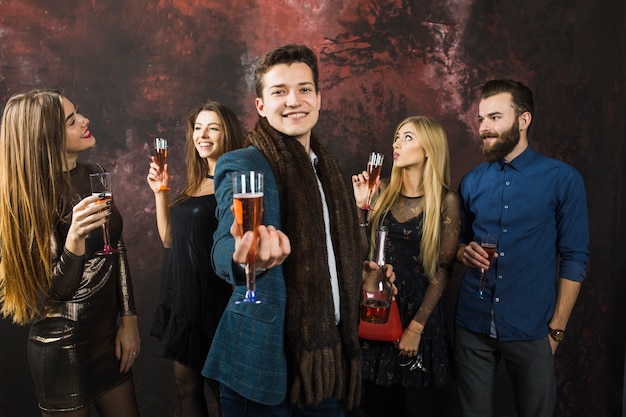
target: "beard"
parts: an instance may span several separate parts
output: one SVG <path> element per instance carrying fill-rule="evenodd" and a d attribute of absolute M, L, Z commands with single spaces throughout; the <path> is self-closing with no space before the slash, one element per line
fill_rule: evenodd
<path fill-rule="evenodd" d="M 519 123 L 517 119 L 516 119 L 511 128 L 507 131 L 501 133 L 491 132 L 481 134 L 481 139 L 490 138 L 497 138 L 497 141 L 492 142 L 491 146 L 487 146 L 483 142 L 482 149 L 485 158 L 487 162 L 495 162 L 503 159 L 516 147 L 520 140 Z"/>

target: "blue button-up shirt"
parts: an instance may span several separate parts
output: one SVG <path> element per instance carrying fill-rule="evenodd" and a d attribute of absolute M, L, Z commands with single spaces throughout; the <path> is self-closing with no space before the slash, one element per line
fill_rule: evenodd
<path fill-rule="evenodd" d="M 562 162 L 536 153 L 529 147 L 511 162 L 483 163 L 464 176 L 458 188 L 463 207 L 462 214 L 461 241 L 466 244 L 473 240 L 479 242 L 483 233 L 499 234 L 497 249 L 498 256 L 488 271 L 482 300 L 477 295 L 479 285 L 480 269 L 467 268 L 462 280 L 455 315 L 457 324 L 474 332 L 493 335 L 492 322 L 495 326 L 497 337 L 503 341 L 535 340 L 547 336 L 547 325 L 553 314 L 556 296 L 556 278 L 560 277 L 579 282 L 583 281 L 589 255 L 588 248 L 589 243 L 586 198 L 582 177 L 574 168 Z"/>

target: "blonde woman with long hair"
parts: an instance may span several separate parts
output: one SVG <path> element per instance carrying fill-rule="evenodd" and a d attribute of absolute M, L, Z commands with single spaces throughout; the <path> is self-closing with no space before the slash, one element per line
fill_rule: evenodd
<path fill-rule="evenodd" d="M 102 171 L 99 166 L 77 162 L 78 153 L 94 147 L 96 141 L 89 129 L 89 120 L 77 111 L 73 103 L 56 91 L 38 90 L 12 96 L 4 108 L 0 132 L 0 298 L 2 314 L 18 324 L 31 323 L 28 345 L 28 358 L 42 416 L 88 417 L 92 403 L 102 417 L 135 417 L 139 416 L 132 377 L 131 368 L 139 352 L 140 342 L 130 276 L 122 238 L 122 219 L 115 205 L 108 203 L 105 210 L 98 203 L 105 195 L 92 195 L 88 173 Z M 94 253 L 103 246 L 101 227 L 108 220 L 112 244 L 121 252 L 114 255 L 98 256 Z"/>
<path fill-rule="evenodd" d="M 390 178 L 375 197 L 372 211 L 359 210 L 364 233 L 368 230 L 371 249 L 378 225 L 385 225 L 389 230 L 386 248 L 386 262 L 392 264 L 396 275 L 397 301 L 404 330 L 398 343 L 362 340 L 364 389 L 361 408 L 366 415 L 427 416 L 432 414 L 432 387 L 444 386 L 450 375 L 450 347 L 440 299 L 450 276 L 458 241 L 460 218 L 459 198 L 450 188 L 450 168 L 447 138 L 442 126 L 433 119 L 422 116 L 413 116 L 402 121 L 396 129 L 393 144 L 393 166 Z M 365 171 L 352 177 L 356 203 L 360 209 L 366 204 L 368 175 Z"/>

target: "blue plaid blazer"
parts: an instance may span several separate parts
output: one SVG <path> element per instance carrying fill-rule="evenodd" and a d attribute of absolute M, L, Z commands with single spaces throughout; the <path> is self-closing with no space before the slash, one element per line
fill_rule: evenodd
<path fill-rule="evenodd" d="M 269 300 L 261 304 L 234 304 L 234 300 L 242 298 L 246 291 L 244 274 L 240 266 L 233 263 L 234 239 L 229 232 L 234 218 L 231 212 L 232 198 L 232 172 L 253 170 L 264 172 L 263 224 L 281 228 L 279 196 L 276 181 L 270 166 L 261 152 L 254 146 L 225 153 L 218 160 L 215 171 L 215 181 L 217 205 L 216 215 L 220 225 L 214 235 L 214 243 L 212 255 L 213 267 L 217 275 L 236 286 L 231 299 L 220 322 L 202 372 L 204 376 L 218 381 L 248 399 L 267 405 L 277 405 L 285 399 L 287 390 L 287 368 L 284 350 L 284 329 L 286 289 L 282 266 L 275 267 L 257 276 L 257 297 Z"/>

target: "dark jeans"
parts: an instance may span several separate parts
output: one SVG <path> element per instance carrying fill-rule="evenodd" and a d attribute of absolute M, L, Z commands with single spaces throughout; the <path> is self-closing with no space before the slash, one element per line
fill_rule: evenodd
<path fill-rule="evenodd" d="M 291 406 L 287 400 L 278 405 L 270 406 L 258 403 L 247 399 L 224 385 L 220 385 L 220 399 L 224 417 L 345 417 L 345 410 L 342 402 L 334 399 L 328 399 L 315 406 L 311 406 L 300 409 Z"/>
<path fill-rule="evenodd" d="M 556 400 L 556 386 L 552 351 L 547 337 L 538 340 L 528 341 L 503 342 L 485 335 L 475 333 L 456 325 L 454 356 L 456 364 L 457 385 L 463 417 L 491 417 L 493 413 L 493 399 L 496 370 L 501 358 L 505 361 L 513 389 L 518 417 L 550 417 L 554 415 Z"/>

